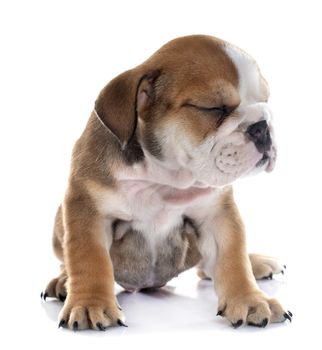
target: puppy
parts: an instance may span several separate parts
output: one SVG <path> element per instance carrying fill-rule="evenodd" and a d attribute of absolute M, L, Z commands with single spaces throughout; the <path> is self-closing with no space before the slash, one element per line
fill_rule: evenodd
<path fill-rule="evenodd" d="M 86 127 L 74 148 L 69 182 L 64 201 L 57 211 L 53 240 L 54 251 L 62 263 L 60 276 L 51 281 L 42 297 L 56 297 L 65 302 L 58 324 L 67 328 L 104 330 L 113 325 L 124 325 L 124 317 L 114 294 L 114 281 L 130 291 L 161 287 L 178 274 L 194 266 L 198 267 L 200 277 L 213 279 L 218 297 L 218 314 L 227 318 L 235 328 L 245 324 L 264 327 L 269 323 L 291 320 L 292 313 L 284 311 L 278 301 L 270 298 L 259 289 L 255 279 L 268 278 L 284 269 L 272 258 L 247 254 L 244 227 L 233 198 L 232 183 L 239 178 L 255 172 L 273 170 L 276 157 L 276 150 L 270 110 L 268 106 L 269 89 L 255 62 L 249 55 L 232 45 L 210 36 L 197 35 L 178 38 L 168 43 L 141 65 L 116 77 L 101 91 Z"/>

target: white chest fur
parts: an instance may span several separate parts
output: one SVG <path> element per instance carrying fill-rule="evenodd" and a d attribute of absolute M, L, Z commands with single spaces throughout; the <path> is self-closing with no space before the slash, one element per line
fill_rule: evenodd
<path fill-rule="evenodd" d="M 154 239 L 158 237 L 163 237 L 182 224 L 183 217 L 186 213 L 187 209 L 192 207 L 207 198 L 214 189 L 206 188 L 190 187 L 186 189 L 178 189 L 167 185 L 157 184 L 142 180 L 122 180 L 119 184 L 119 190 L 126 206 L 127 211 L 131 217 L 130 222 L 133 229 L 141 232 L 147 235 L 153 235 Z"/>
<path fill-rule="evenodd" d="M 183 217 L 186 215 L 190 217 L 196 215 L 196 217 L 200 216 L 200 211 L 204 215 L 204 210 L 200 210 L 200 207 L 206 208 L 210 201 L 214 202 L 214 197 L 219 190 L 212 187 L 206 186 L 192 178 L 191 172 L 184 170 L 170 171 L 163 168 L 152 163 L 142 162 L 126 169 L 117 174 L 117 188 L 112 191 L 97 191 L 96 201 L 102 214 L 109 217 L 122 220 L 124 224 L 119 227 L 117 234 L 119 239 L 126 231 L 130 227 L 135 230 L 142 232 L 150 240 L 157 240 L 165 237 L 183 223 Z"/>

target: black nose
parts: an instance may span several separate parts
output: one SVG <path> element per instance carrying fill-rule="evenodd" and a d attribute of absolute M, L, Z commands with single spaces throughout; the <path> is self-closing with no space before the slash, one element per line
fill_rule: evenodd
<path fill-rule="evenodd" d="M 259 152 L 264 153 L 269 150 L 272 144 L 272 143 L 268 126 L 267 121 L 263 120 L 249 126 L 246 132 L 249 139 L 253 141 L 256 147 Z"/>

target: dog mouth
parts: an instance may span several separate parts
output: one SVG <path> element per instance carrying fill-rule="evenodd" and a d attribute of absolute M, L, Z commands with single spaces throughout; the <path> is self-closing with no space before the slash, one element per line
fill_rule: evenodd
<path fill-rule="evenodd" d="M 262 158 L 257 162 L 255 167 L 258 168 L 264 167 L 265 165 L 265 170 L 266 172 L 270 172 L 274 169 L 276 161 L 276 149 L 273 145 L 270 150 L 264 152 Z"/>

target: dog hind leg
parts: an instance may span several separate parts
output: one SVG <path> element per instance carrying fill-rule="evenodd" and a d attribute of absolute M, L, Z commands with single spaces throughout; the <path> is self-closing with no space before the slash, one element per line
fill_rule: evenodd
<path fill-rule="evenodd" d="M 47 296 L 48 297 L 56 298 L 62 301 L 64 301 L 67 295 L 66 288 L 67 275 L 64 264 L 61 264 L 60 269 L 61 267 L 61 272 L 59 276 L 51 280 L 48 284 L 45 290 L 41 295 L 42 298 L 46 300 Z M 60 205 L 55 218 L 54 230 L 53 235 L 53 249 L 58 259 L 63 262 L 64 261 L 63 254 L 63 244 L 62 244 L 64 236 L 64 230 L 62 220 L 62 210 Z"/>
<path fill-rule="evenodd" d="M 272 257 L 263 255 L 255 254 L 249 254 L 250 262 L 251 262 L 252 270 L 256 280 L 265 279 L 272 279 L 274 274 L 284 273 L 286 266 L 281 264 L 277 258 Z M 211 277 L 206 274 L 204 270 L 200 266 L 197 269 L 197 274 L 201 280 L 211 280 Z"/>
<path fill-rule="evenodd" d="M 268 256 L 256 254 L 249 254 L 249 257 L 251 262 L 253 273 L 255 277 L 257 280 L 262 279 L 272 279 L 274 274 L 278 274 L 280 273 L 284 274 L 284 270 L 286 266 L 281 264 L 276 258 Z"/>

